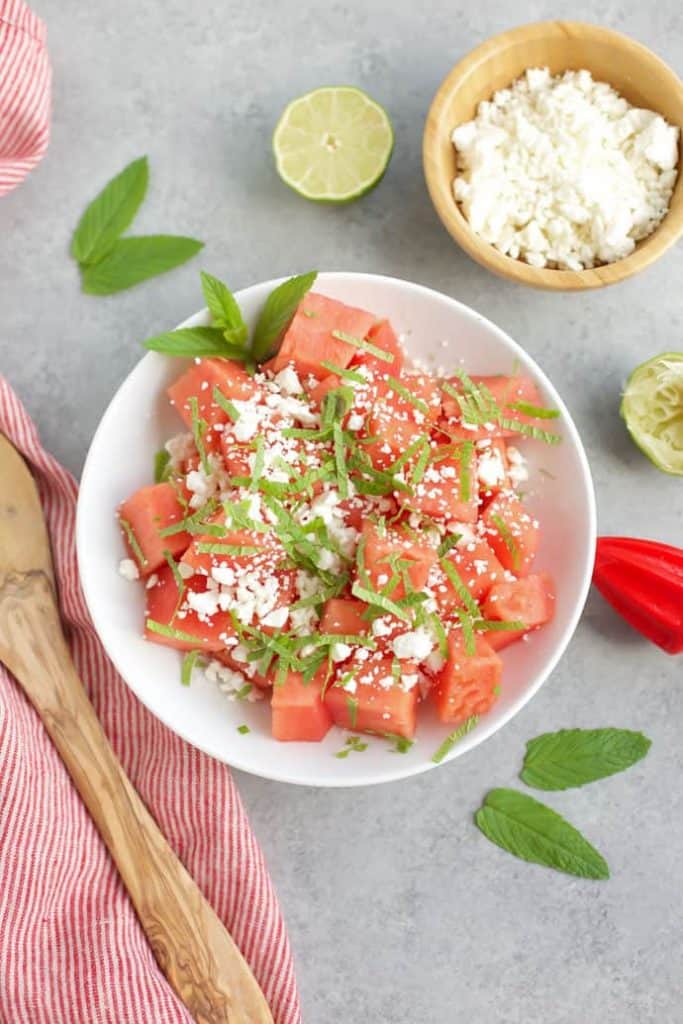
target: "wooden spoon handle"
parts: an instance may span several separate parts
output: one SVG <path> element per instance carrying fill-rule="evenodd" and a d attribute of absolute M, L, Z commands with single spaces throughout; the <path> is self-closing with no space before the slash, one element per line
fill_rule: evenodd
<path fill-rule="evenodd" d="M 74 668 L 64 637 L 50 583 L 43 571 L 7 577 L 0 587 L 0 657 L 23 685 L 60 754 L 122 877 L 156 958 L 176 993 L 200 1024 L 272 1024 L 272 1018 L 262 992 L 232 938 L 168 844 L 119 764 Z"/>

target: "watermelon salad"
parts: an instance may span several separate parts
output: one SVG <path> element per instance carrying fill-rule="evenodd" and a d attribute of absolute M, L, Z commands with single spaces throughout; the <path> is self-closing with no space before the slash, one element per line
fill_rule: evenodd
<path fill-rule="evenodd" d="M 552 577 L 534 564 L 541 526 L 525 506 L 519 487 L 528 474 L 520 447 L 529 436 L 552 443 L 560 439 L 546 428 L 556 412 L 545 407 L 534 381 L 522 375 L 470 376 L 460 367 L 447 377 L 410 366 L 390 322 L 312 291 L 299 304 L 275 356 L 258 368 L 222 358 L 196 358 L 167 391 L 184 429 L 157 456 L 155 479 L 122 503 L 118 515 L 127 552 L 119 571 L 145 586 L 145 639 L 182 651 L 181 680 L 187 684 L 199 668 L 232 699 L 269 701 L 273 738 L 282 741 L 322 741 L 332 726 L 411 741 L 422 705 L 433 704 L 439 719 L 453 730 L 490 711 L 502 689 L 504 648 L 524 640 L 552 618 L 555 599 Z"/>

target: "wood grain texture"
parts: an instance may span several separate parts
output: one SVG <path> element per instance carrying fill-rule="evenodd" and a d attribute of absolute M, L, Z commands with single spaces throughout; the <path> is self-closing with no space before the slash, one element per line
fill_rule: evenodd
<path fill-rule="evenodd" d="M 117 760 L 77 674 L 63 634 L 55 598 L 49 546 L 35 485 L 24 462 L 0 435 L 0 477 L 4 498 L 0 498 L 0 657 L 24 688 L 61 756 L 118 869 L 161 969 L 198 1024 L 272 1024 L 272 1015 L 257 982 L 230 935 L 166 841 Z"/>
<path fill-rule="evenodd" d="M 608 82 L 632 104 L 654 110 L 683 130 L 683 85 L 677 75 L 650 50 L 631 39 L 609 29 L 576 22 L 547 21 L 528 25 L 497 35 L 474 50 L 451 71 L 441 85 L 430 108 L 423 137 L 423 165 L 428 188 L 438 214 L 450 234 L 474 260 L 500 276 L 524 284 L 551 290 L 583 290 L 619 282 L 648 266 L 683 235 L 683 172 L 679 174 L 667 216 L 652 235 L 638 243 L 634 252 L 626 258 L 598 268 L 581 271 L 556 270 L 532 267 L 502 254 L 472 231 L 454 198 L 452 186 L 456 171 L 456 158 L 451 139 L 452 129 L 473 117 L 480 101 L 489 99 L 494 92 L 509 85 L 529 67 L 549 67 L 553 75 L 569 69 L 588 69 L 596 80 Z"/>

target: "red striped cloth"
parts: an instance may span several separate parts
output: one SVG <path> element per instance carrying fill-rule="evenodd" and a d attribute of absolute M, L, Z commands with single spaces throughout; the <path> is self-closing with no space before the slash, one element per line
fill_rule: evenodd
<path fill-rule="evenodd" d="M 46 32 L 44 24 L 28 7 L 23 0 L 0 0 L 0 197 L 18 186 L 42 158 L 48 146 L 51 97 L 51 70 L 45 42 Z"/>
<path fill-rule="evenodd" d="M 16 1024 L 187 1024 L 191 1020 L 158 968 L 119 877 L 35 711 L 9 673 L 0 664 L 0 1021 Z M 262 986 L 278 1024 L 297 1024 L 301 1017 L 288 939 L 273 888 L 228 768 L 182 742 L 141 705 L 107 659 L 90 622 L 78 580 L 74 532 L 77 485 L 73 478 L 42 448 L 35 429 L 21 403 L 0 374 L 0 429 L 28 459 L 37 481 L 51 537 L 64 621 L 70 634 L 74 660 L 108 736 L 131 779 L 171 843 L 240 946 Z"/>

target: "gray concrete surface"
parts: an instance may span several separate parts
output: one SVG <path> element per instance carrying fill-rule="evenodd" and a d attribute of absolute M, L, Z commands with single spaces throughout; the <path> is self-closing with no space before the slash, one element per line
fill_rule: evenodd
<path fill-rule="evenodd" d="M 675 0 L 652 4 L 588 0 L 571 3 L 437 0 L 422 6 L 403 0 L 317 4 L 312 0 L 259 0 L 249 3 L 173 0 L 34 0 L 47 23 L 55 77 L 53 137 L 47 159 L 22 188 L 0 202 L 0 366 L 26 402 L 50 448 L 78 474 L 97 422 L 111 394 L 140 356 L 139 339 L 179 321 L 199 306 L 198 269 L 205 266 L 235 286 L 307 268 L 362 269 L 414 279 L 458 297 L 490 317 L 528 348 L 563 391 L 585 440 L 595 477 L 601 529 L 683 543 L 683 484 L 655 471 L 628 441 L 617 414 L 619 390 L 630 367 L 657 351 L 681 347 L 683 251 L 680 246 L 636 280 L 602 293 L 578 296 L 533 293 L 495 280 L 456 249 L 432 212 L 420 171 L 420 132 L 432 94 L 454 61 L 482 39 L 513 24 L 557 15 L 605 23 L 643 41 L 679 70 L 683 64 L 683 12 Z M 683 845 L 681 665 L 634 636 L 595 595 L 560 667 L 530 706 L 490 742 L 448 767 L 397 785 L 341 793 L 292 788 L 242 776 L 239 783 L 279 891 L 294 945 L 306 1024 L 358 1021 L 381 1024 L 671 1024 L 683 1020 Z M 614 874 L 608 883 L 581 882 L 515 860 L 487 843 L 472 826 L 472 813 L 489 787 L 514 783 L 526 740 L 549 728 L 607 725 L 644 729 L 655 741 L 648 759 L 623 776 L 551 798 L 605 853 Z M 389 110 L 396 126 L 396 151 L 386 179 L 374 194 L 343 210 L 306 205 L 277 181 L 270 154 L 270 133 L 280 109 L 291 96 L 322 83 L 349 81 L 368 88 Z M 208 243 L 201 259 L 169 276 L 109 299 L 83 297 L 67 252 L 69 237 L 86 200 L 125 162 L 147 152 L 153 181 L 136 229 L 193 233 Z"/>

